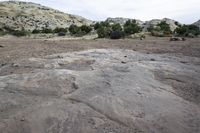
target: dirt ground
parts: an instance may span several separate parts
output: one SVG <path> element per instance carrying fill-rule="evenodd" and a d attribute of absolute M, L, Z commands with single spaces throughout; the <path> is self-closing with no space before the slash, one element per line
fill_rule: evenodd
<path fill-rule="evenodd" d="M 47 132 L 92 133 L 96 132 L 101 133 L 137 133 L 141 132 L 172 133 L 180 132 L 184 133 L 200 133 L 200 128 L 200 38 L 187 38 L 186 41 L 169 41 L 169 38 L 162 38 L 148 37 L 144 40 L 131 39 L 117 40 L 99 39 L 95 40 L 35 39 L 8 37 L 6 38 L 0 38 L 0 133 L 6 133 Z"/>
<path fill-rule="evenodd" d="M 0 47 L 0 65 L 10 63 L 18 59 L 34 57 L 40 57 L 51 54 L 68 52 L 85 50 L 90 49 L 125 49 L 143 52 L 150 53 L 161 53 L 181 54 L 186 56 L 199 57 L 200 57 L 200 38 L 190 39 L 189 38 L 185 41 L 175 42 L 177 41 L 169 41 L 169 38 L 160 38 L 148 37 L 147 39 L 143 40 L 142 41 L 137 39 L 113 40 L 107 40 L 109 39 L 101 40 L 55 40 L 51 39 L 47 40 L 43 39 L 29 39 L 9 37 L 7 38 L 0 38 L 0 45 L 3 47 Z"/>

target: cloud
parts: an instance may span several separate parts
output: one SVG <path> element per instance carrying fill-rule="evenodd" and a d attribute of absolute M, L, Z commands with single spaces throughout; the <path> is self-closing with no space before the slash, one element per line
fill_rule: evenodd
<path fill-rule="evenodd" d="M 107 18 L 108 17 L 124 17 L 140 19 L 144 21 L 156 18 L 166 18 L 164 17 L 175 19 L 182 22 L 183 23 L 191 23 L 200 19 L 200 10 L 199 6 L 200 4 L 200 0 L 25 0 L 27 1 L 31 1 L 33 2 L 42 4 L 65 12 L 68 13 L 79 15 L 93 20 L 103 20 Z"/>

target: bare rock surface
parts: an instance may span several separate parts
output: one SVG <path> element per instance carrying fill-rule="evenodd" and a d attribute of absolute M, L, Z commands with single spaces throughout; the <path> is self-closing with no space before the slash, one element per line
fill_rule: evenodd
<path fill-rule="evenodd" d="M 16 61 L 14 67 L 28 70 L 19 74 L 15 74 L 0 76 L 0 133 L 46 133 L 104 133 L 140 133 L 145 132 L 154 133 L 200 133 L 200 75 L 199 58 L 186 56 L 178 57 L 166 54 L 148 54 L 136 52 L 132 50 L 113 49 L 92 49 L 84 51 L 64 53 L 45 56 L 44 58 L 35 58 L 23 59 L 20 61 Z M 7 67 L 0 67 L 1 71 Z M 192 60 L 193 64 L 187 63 Z"/>

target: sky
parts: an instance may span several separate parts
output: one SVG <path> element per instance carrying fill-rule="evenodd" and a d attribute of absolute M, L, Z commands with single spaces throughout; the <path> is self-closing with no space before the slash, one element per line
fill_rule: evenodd
<path fill-rule="evenodd" d="M 139 19 L 143 21 L 151 20 L 152 19 L 156 19 L 169 18 L 174 19 L 182 23 L 189 24 L 195 22 L 200 19 L 200 0 L 23 0 L 28 2 L 30 1 L 35 3 L 39 3 L 45 6 L 46 6 L 63 11 L 63 12 L 77 15 L 93 20 L 104 20 L 109 17 L 121 17 Z M 1 1 L 6 1 L 4 0 L 0 0 Z"/>

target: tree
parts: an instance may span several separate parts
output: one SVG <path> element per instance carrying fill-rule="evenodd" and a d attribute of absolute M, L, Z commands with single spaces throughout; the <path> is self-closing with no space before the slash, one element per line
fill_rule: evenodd
<path fill-rule="evenodd" d="M 198 26 L 192 25 L 184 25 L 177 27 L 174 32 L 178 35 L 181 36 L 186 36 L 186 37 L 192 34 L 193 35 L 195 36 L 200 35 L 200 30 Z"/>
<path fill-rule="evenodd" d="M 69 28 L 69 32 L 73 35 L 79 34 L 81 30 L 80 29 L 78 26 L 72 24 Z"/>
<path fill-rule="evenodd" d="M 110 34 L 111 30 L 107 27 L 105 27 L 101 26 L 101 27 L 97 29 L 97 33 L 99 38 L 106 38 L 110 36 Z"/>
<path fill-rule="evenodd" d="M 68 30 L 67 28 L 58 28 L 58 27 L 54 29 L 54 33 L 58 33 L 63 32 L 65 33 L 69 31 Z"/>
<path fill-rule="evenodd" d="M 82 25 L 80 28 L 83 34 L 87 34 L 91 32 L 92 30 L 92 28 L 90 26 Z"/>
<path fill-rule="evenodd" d="M 139 33 L 141 31 L 141 27 L 136 23 L 136 20 L 128 20 L 124 25 L 124 30 L 125 34 L 129 35 L 132 34 Z"/>
<path fill-rule="evenodd" d="M 11 34 L 18 37 L 25 36 L 29 34 L 29 32 L 28 32 L 23 29 L 21 30 L 14 30 Z"/>
<path fill-rule="evenodd" d="M 46 34 L 50 33 L 54 33 L 52 29 L 47 28 L 43 28 L 41 31 L 41 33 L 45 33 Z"/>
<path fill-rule="evenodd" d="M 34 29 L 32 32 L 32 34 L 37 34 L 41 33 L 41 30 Z"/>
<path fill-rule="evenodd" d="M 122 31 L 122 28 L 120 24 L 114 24 L 111 26 L 112 30 L 113 31 Z"/>
<path fill-rule="evenodd" d="M 84 25 L 80 26 L 80 27 L 75 25 L 71 25 L 69 28 L 69 31 L 72 35 L 81 36 L 85 35 L 91 32 L 92 28 L 90 26 Z"/>
<path fill-rule="evenodd" d="M 98 21 L 96 24 L 95 22 L 94 29 L 94 30 L 98 30 L 96 29 L 100 28 L 100 23 Z"/>
<path fill-rule="evenodd" d="M 165 22 L 167 21 L 162 21 L 156 25 L 159 27 L 160 27 L 160 31 L 164 32 L 165 33 L 172 33 L 171 28 L 170 30 L 170 25 Z"/>

